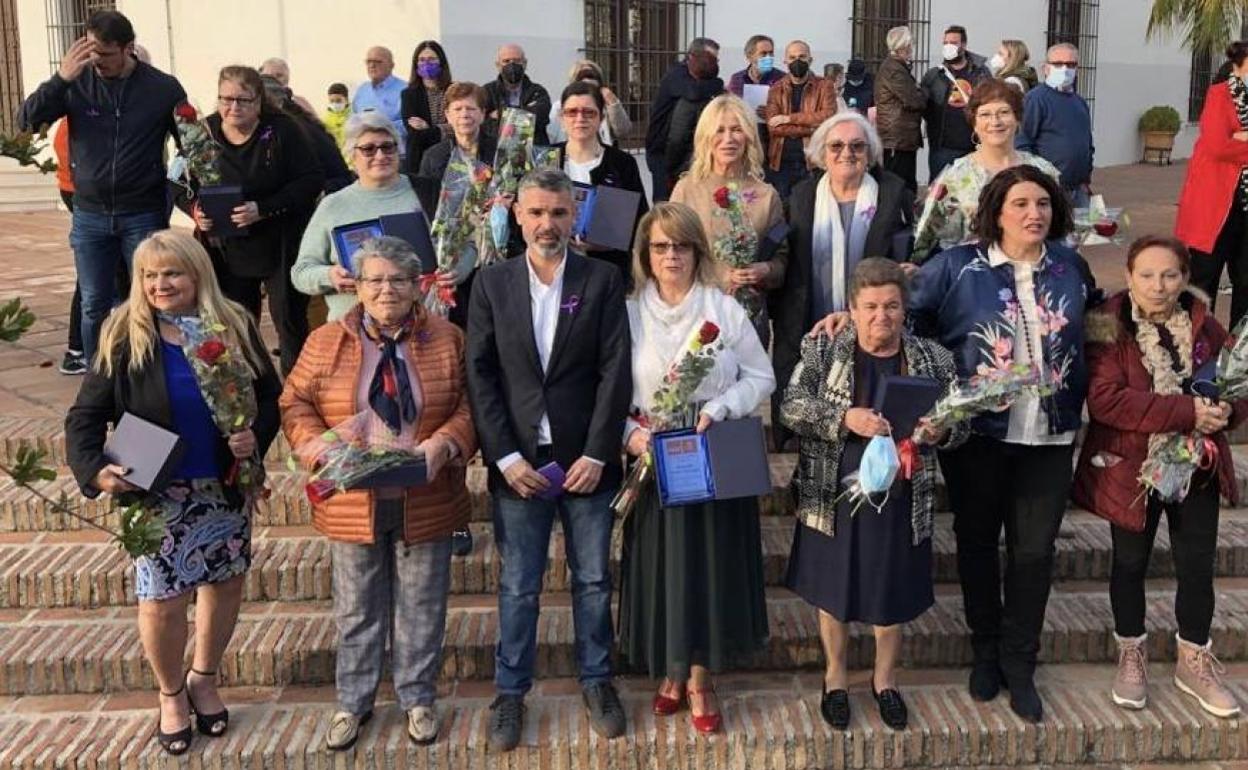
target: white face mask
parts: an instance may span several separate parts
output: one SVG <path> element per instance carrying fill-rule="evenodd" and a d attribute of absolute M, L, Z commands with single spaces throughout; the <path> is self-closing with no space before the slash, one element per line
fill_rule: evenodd
<path fill-rule="evenodd" d="M 997 53 L 987 61 L 987 66 L 992 74 L 996 74 L 1003 69 L 1005 62 L 999 53 Z"/>
<path fill-rule="evenodd" d="M 1077 72 L 1072 68 L 1050 66 L 1045 80 L 1046 84 L 1055 89 L 1061 91 L 1069 90 L 1073 86 Z"/>
<path fill-rule="evenodd" d="M 942 56 L 944 61 L 952 61 L 957 59 L 960 56 L 959 45 L 946 43 L 942 45 Z"/>

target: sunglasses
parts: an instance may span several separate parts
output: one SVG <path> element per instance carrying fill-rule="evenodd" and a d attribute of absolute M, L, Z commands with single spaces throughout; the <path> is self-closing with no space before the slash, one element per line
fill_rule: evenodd
<path fill-rule="evenodd" d="M 581 117 L 588 119 L 593 119 L 598 117 L 600 113 L 596 108 L 571 108 L 563 110 L 562 114 L 570 118 L 575 119 Z"/>
<path fill-rule="evenodd" d="M 383 142 L 376 144 L 367 144 L 357 145 L 355 149 L 360 152 L 367 158 L 372 158 L 379 152 L 384 155 L 394 155 L 397 151 L 398 147 L 396 143 L 392 142 Z"/>
<path fill-rule="evenodd" d="M 836 156 L 839 156 L 848 149 L 851 155 L 856 156 L 865 154 L 869 145 L 864 141 L 856 140 L 848 143 L 841 141 L 835 141 L 827 143 L 827 149 Z"/>

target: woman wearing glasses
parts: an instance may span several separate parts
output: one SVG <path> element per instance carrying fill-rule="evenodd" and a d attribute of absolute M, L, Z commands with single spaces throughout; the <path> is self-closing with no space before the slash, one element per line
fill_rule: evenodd
<path fill-rule="evenodd" d="M 856 111 L 844 111 L 828 119 L 812 135 L 806 154 L 812 164 L 823 171 L 795 186 L 790 202 L 789 263 L 783 285 L 773 302 L 775 331 L 773 354 L 778 386 L 773 402 L 773 435 L 778 449 L 791 434 L 779 421 L 779 404 L 800 356 L 802 338 L 815 322 L 830 312 L 848 309 L 848 287 L 856 265 L 865 257 L 886 256 L 905 262 L 905 232 L 912 220 L 913 196 L 901 177 L 882 169 L 883 147 L 874 127 Z"/>
<path fill-rule="evenodd" d="M 307 299 L 293 290 L 288 273 L 299 244 L 300 232 L 321 191 L 324 177 L 311 142 L 296 121 L 268 102 L 259 73 L 251 67 L 229 66 L 220 70 L 218 86 L 218 110 L 203 121 L 221 149 L 217 164 L 221 177 L 219 184 L 241 186 L 243 201 L 232 210 L 228 222 L 215 221 L 205 213 L 199 194 L 202 185 L 198 183 L 177 201 L 195 219 L 197 239 L 208 249 L 224 296 L 243 305 L 259 322 L 262 283 L 269 298 L 269 309 L 278 333 L 282 373 L 290 372 L 308 333 Z"/>

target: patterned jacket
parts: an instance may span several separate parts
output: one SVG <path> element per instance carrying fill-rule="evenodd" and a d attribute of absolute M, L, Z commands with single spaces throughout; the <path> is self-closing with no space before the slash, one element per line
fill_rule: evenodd
<path fill-rule="evenodd" d="M 834 536 L 836 498 L 841 474 L 839 465 L 844 442 L 848 434 L 844 419 L 852 405 L 855 386 L 853 372 L 857 332 L 852 323 L 831 339 L 822 335 L 805 339 L 802 345 L 802 357 L 790 380 L 780 411 L 781 422 L 801 437 L 801 448 L 792 486 L 797 505 L 796 516 L 801 523 L 829 536 Z M 953 355 L 933 341 L 904 334 L 901 343 L 907 375 L 934 378 L 948 389 L 956 380 Z M 912 502 L 911 523 L 913 544 L 931 537 L 934 506 L 936 460 L 932 451 L 922 451 L 912 482 Z M 940 449 L 954 448 L 964 442 L 969 434 L 968 424 L 962 423 L 952 429 Z"/>

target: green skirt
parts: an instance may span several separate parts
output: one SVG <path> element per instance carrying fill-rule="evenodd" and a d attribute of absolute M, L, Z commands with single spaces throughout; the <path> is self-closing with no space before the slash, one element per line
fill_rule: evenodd
<path fill-rule="evenodd" d="M 654 487 L 642 494 L 624 526 L 619 609 L 619 643 L 631 669 L 684 682 L 692 664 L 719 671 L 765 647 L 768 629 L 758 502 L 756 497 L 664 509 L 660 507 Z"/>

